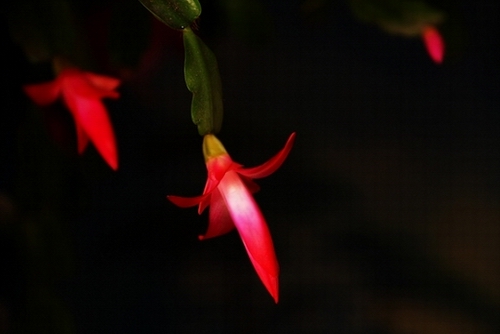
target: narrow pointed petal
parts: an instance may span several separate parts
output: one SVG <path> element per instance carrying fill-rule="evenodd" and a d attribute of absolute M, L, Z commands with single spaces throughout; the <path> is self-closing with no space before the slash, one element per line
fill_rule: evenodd
<path fill-rule="evenodd" d="M 114 90 L 120 85 L 121 81 L 118 79 L 102 75 L 100 75 L 88 72 L 84 72 L 85 76 L 92 86 L 102 91 L 103 95 L 102 97 L 117 98 L 119 97 L 119 93 Z"/>
<path fill-rule="evenodd" d="M 247 244 L 243 241 L 244 245 L 246 249 L 250 259 L 259 277 L 266 288 L 273 298 L 276 304 L 278 303 L 279 295 L 279 284 L 278 277 L 268 273 L 267 271 L 262 268 L 258 262 L 254 259 L 252 255 L 248 250 Z"/>
<path fill-rule="evenodd" d="M 75 122 L 76 131 L 77 135 L 77 149 L 79 154 L 82 154 L 87 146 L 89 141 L 89 139 L 85 131 L 78 122 Z"/>
<path fill-rule="evenodd" d="M 201 240 L 218 236 L 225 234 L 233 230 L 235 226 L 227 209 L 224 201 L 219 190 L 217 188 L 212 192 L 211 197 L 209 215 L 209 222 L 208 229 L 205 235 L 199 237 L 200 241 Z"/>
<path fill-rule="evenodd" d="M 168 195 L 167 198 L 169 200 L 174 204 L 182 208 L 186 208 L 195 206 L 199 204 L 204 198 L 206 196 L 200 195 L 202 196 L 190 197 L 183 197 L 171 195 Z"/>
<path fill-rule="evenodd" d="M 256 271 L 262 281 L 272 296 L 277 300 L 278 292 L 278 265 L 270 233 L 264 218 L 254 199 L 238 175 L 235 171 L 228 171 L 220 183 L 218 188 L 221 193 L 233 222 L 241 237 Z"/>
<path fill-rule="evenodd" d="M 295 139 L 296 133 L 294 132 L 289 137 L 285 146 L 281 151 L 268 161 L 261 165 L 256 167 L 250 168 L 241 168 L 236 171 L 240 174 L 252 178 L 262 178 L 267 176 L 275 172 L 282 164 L 287 157 L 293 145 Z"/>
<path fill-rule="evenodd" d="M 432 60 L 437 64 L 441 64 L 443 60 L 444 56 L 444 52 L 445 46 L 444 41 L 441 35 L 437 29 L 433 27 L 429 27 L 424 30 L 422 36 L 427 51 Z"/>
<path fill-rule="evenodd" d="M 117 170 L 118 166 L 118 157 L 114 132 L 109 118 L 106 109 L 100 100 L 90 99 L 79 96 L 65 94 L 65 100 L 69 108 L 72 112 L 75 118 L 75 120 L 85 132 L 96 148 L 102 157 L 113 170 Z"/>
<path fill-rule="evenodd" d="M 45 83 L 28 85 L 23 86 L 23 89 L 25 92 L 37 105 L 44 106 L 48 105 L 54 102 L 58 97 L 61 91 L 60 82 L 56 80 L 54 81 Z"/>

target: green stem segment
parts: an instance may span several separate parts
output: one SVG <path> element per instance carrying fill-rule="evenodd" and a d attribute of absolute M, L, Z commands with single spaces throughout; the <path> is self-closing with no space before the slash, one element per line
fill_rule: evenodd
<path fill-rule="evenodd" d="M 184 71 L 187 88 L 191 91 L 193 95 L 191 107 L 191 113 L 193 122 L 198 128 L 199 134 L 203 136 L 212 133 L 217 133 L 221 127 L 223 114 L 222 93 L 221 82 L 216 58 L 212 52 L 191 29 L 190 27 L 201 14 L 201 7 L 198 0 L 138 0 L 161 21 L 171 28 L 182 31 L 185 51 L 185 62 Z"/>
<path fill-rule="evenodd" d="M 185 64 L 184 71 L 187 88 L 193 93 L 193 97 L 191 107 L 191 113 L 194 124 L 197 125 L 199 134 L 203 136 L 207 134 L 219 132 L 222 124 L 223 113 L 222 92 L 222 87 L 217 62 L 215 56 L 212 52 L 190 28 L 183 29 L 183 36 L 185 52 Z"/>

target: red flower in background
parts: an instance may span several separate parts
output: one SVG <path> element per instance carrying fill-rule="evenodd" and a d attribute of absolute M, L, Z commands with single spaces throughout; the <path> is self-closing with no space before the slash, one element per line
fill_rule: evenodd
<path fill-rule="evenodd" d="M 45 106 L 55 102 L 62 94 L 62 99 L 74 118 L 77 135 L 78 152 L 82 154 L 90 140 L 107 164 L 115 171 L 118 167 L 118 158 L 115 135 L 105 106 L 101 100 L 105 98 L 118 98 L 119 94 L 116 90 L 121 80 L 110 77 L 82 71 L 76 68 L 67 68 L 62 70 L 54 81 L 38 84 L 24 85 L 24 91 L 38 105 Z"/>
<path fill-rule="evenodd" d="M 428 27 L 423 30 L 422 35 L 423 40 L 428 53 L 431 58 L 435 63 L 440 64 L 442 63 L 444 56 L 444 52 L 445 46 L 444 41 L 441 35 L 438 30 L 434 27 Z"/>
<path fill-rule="evenodd" d="M 203 195 L 189 198 L 174 196 L 166 196 L 170 201 L 181 207 L 189 207 L 197 205 L 199 215 L 208 206 L 210 206 L 208 231 L 200 239 L 209 238 L 222 235 L 230 231 L 235 227 L 240 235 L 249 257 L 259 277 L 277 304 L 278 301 L 278 279 L 279 269 L 270 233 L 265 220 L 252 194 L 260 188 L 251 179 L 266 177 L 278 169 L 287 157 L 293 145 L 295 133 L 292 133 L 283 149 L 271 159 L 262 165 L 254 168 L 244 168 L 239 164 L 233 162 L 220 141 L 212 134 L 204 136 L 203 149 L 208 172 L 208 176 Z"/>

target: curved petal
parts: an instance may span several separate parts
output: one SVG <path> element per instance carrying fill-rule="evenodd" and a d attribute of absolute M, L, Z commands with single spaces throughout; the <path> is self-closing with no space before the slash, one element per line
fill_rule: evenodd
<path fill-rule="evenodd" d="M 211 193 L 207 193 L 204 198 L 202 198 L 199 204 L 198 210 L 198 214 L 201 215 L 204 210 L 210 205 L 210 197 Z"/>
<path fill-rule="evenodd" d="M 208 194 L 214 191 L 217 187 L 222 177 L 219 179 L 213 176 L 209 170 L 206 183 L 204 188 L 203 195 Z"/>
<path fill-rule="evenodd" d="M 422 36 L 425 46 L 428 53 L 431 58 L 434 62 L 438 64 L 442 63 L 444 56 L 444 48 L 445 48 L 443 39 L 441 35 L 437 29 L 433 27 L 428 27 L 424 29 Z"/>
<path fill-rule="evenodd" d="M 234 229 L 235 226 L 227 209 L 224 201 L 219 190 L 215 189 L 211 195 L 209 215 L 209 222 L 208 229 L 205 235 L 199 237 L 200 241 L 201 240 L 214 237 L 222 235 L 227 233 Z"/>
<path fill-rule="evenodd" d="M 206 161 L 206 165 L 208 173 L 206 187 L 205 185 L 204 194 L 213 191 L 229 169 L 233 169 L 241 167 L 239 165 L 234 163 L 228 154 L 224 154 L 226 155 L 221 155 L 214 158 L 211 158 Z"/>
<path fill-rule="evenodd" d="M 257 273 L 261 280 L 275 300 L 277 301 L 278 297 L 278 263 L 275 255 L 274 248 L 270 233 L 264 218 L 254 199 L 238 175 L 235 171 L 228 171 L 220 183 L 218 188 L 225 202 L 228 211 L 242 239 L 248 254 Z"/>
<path fill-rule="evenodd" d="M 194 197 L 183 197 L 171 195 L 168 195 L 167 198 L 169 200 L 174 204 L 182 208 L 185 208 L 195 206 L 199 204 L 206 196 L 203 195 Z"/>
<path fill-rule="evenodd" d="M 116 83 L 120 83 L 118 79 L 116 79 L 82 71 L 76 68 L 69 68 L 64 70 L 59 74 L 58 79 L 60 81 L 62 89 L 65 93 L 72 95 L 84 97 L 90 99 L 100 100 L 105 97 L 115 98 L 119 98 L 119 93 L 111 89 L 107 89 L 110 87 L 114 87 Z"/>
<path fill-rule="evenodd" d="M 84 75 L 89 82 L 93 86 L 98 90 L 101 91 L 102 97 L 117 98 L 119 97 L 119 93 L 114 90 L 120 85 L 121 81 L 115 78 L 88 72 L 84 72 Z"/>
<path fill-rule="evenodd" d="M 85 132 L 96 148 L 102 157 L 113 170 L 117 170 L 118 166 L 118 157 L 114 132 L 106 109 L 100 100 L 91 99 L 66 93 L 64 90 L 65 101 L 72 112 L 75 120 Z"/>
<path fill-rule="evenodd" d="M 296 134 L 295 132 L 290 135 L 287 141 L 284 148 L 268 161 L 261 165 L 256 167 L 250 168 L 241 168 L 236 171 L 240 174 L 252 178 L 262 178 L 267 176 L 275 172 L 282 164 L 287 157 L 293 145 L 295 138 Z"/>
<path fill-rule="evenodd" d="M 54 81 L 44 83 L 27 85 L 23 86 L 24 92 L 38 105 L 44 106 L 53 103 L 57 98 L 61 90 L 60 82 L 56 80 Z"/>
<path fill-rule="evenodd" d="M 213 192 L 218 186 L 220 181 L 224 176 L 226 172 L 230 169 L 240 168 L 241 166 L 237 164 L 232 161 L 229 155 L 225 154 L 226 155 L 221 155 L 215 158 L 209 159 L 206 163 L 208 173 L 207 180 L 203 193 L 203 195 L 209 194 Z M 206 199 L 201 201 L 198 209 L 198 213 L 201 214 L 206 208 L 210 204 L 209 200 Z"/>
<path fill-rule="evenodd" d="M 278 303 L 279 295 L 279 286 L 278 275 L 274 276 L 268 273 L 265 269 L 260 266 L 259 262 L 254 259 L 252 254 L 249 250 L 244 240 L 243 242 L 246 249 L 250 259 L 259 277 L 268 291 L 271 295 L 276 303 Z"/>
<path fill-rule="evenodd" d="M 84 74 L 87 78 L 92 84 L 93 85 L 99 89 L 104 90 L 113 90 L 117 88 L 120 84 L 122 82 L 119 79 L 103 75 L 93 73 L 89 72 L 84 72 Z"/>
<path fill-rule="evenodd" d="M 96 100 L 100 100 L 102 97 L 99 90 L 92 86 L 85 76 L 84 72 L 80 71 L 81 70 L 71 68 L 64 70 L 60 73 L 58 78 L 61 83 L 62 91 L 65 96 L 76 96 L 78 97 Z"/>
<path fill-rule="evenodd" d="M 198 210 L 198 214 L 200 214 L 209 206 L 211 201 L 209 196 L 217 187 L 221 179 L 217 179 L 217 176 L 212 174 L 209 168 L 207 179 L 202 197 L 204 194 L 205 196 L 206 197 L 202 199 L 199 204 Z M 220 177 L 221 178 L 223 177 L 223 173 Z"/>

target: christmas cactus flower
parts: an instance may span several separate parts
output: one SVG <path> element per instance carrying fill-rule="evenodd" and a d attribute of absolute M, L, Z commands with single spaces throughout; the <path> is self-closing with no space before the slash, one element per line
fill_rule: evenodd
<path fill-rule="evenodd" d="M 252 194 L 260 188 L 251 179 L 266 177 L 278 169 L 287 157 L 293 145 L 295 133 L 292 133 L 283 149 L 266 163 L 254 168 L 245 168 L 241 165 L 232 161 L 221 142 L 212 134 L 205 135 L 203 142 L 203 151 L 208 172 L 208 176 L 204 191 L 201 196 L 189 198 L 174 196 L 166 196 L 169 200 L 180 207 L 189 207 L 197 205 L 199 215 L 209 205 L 209 224 L 207 233 L 199 239 L 209 238 L 222 235 L 236 228 L 239 233 L 251 261 L 259 277 L 277 304 L 278 301 L 278 277 L 279 269 L 270 233 L 265 220 Z"/>
<path fill-rule="evenodd" d="M 118 167 L 118 157 L 115 136 L 106 108 L 101 100 L 105 98 L 118 98 L 119 94 L 116 90 L 121 80 L 110 77 L 83 71 L 77 68 L 70 67 L 61 70 L 54 81 L 44 83 L 25 85 L 24 90 L 29 97 L 37 104 L 43 106 L 53 103 L 61 95 L 66 106 L 74 118 L 77 135 L 78 152 L 82 154 L 90 140 L 107 164 L 115 171 Z"/>
<path fill-rule="evenodd" d="M 422 33 L 422 37 L 427 51 L 432 60 L 437 64 L 441 64 L 443 60 L 444 56 L 444 52 L 445 46 L 444 41 L 441 35 L 438 30 L 434 27 L 431 26 L 424 29 Z"/>

